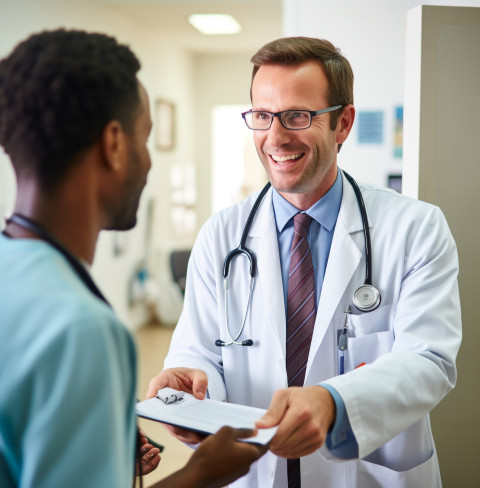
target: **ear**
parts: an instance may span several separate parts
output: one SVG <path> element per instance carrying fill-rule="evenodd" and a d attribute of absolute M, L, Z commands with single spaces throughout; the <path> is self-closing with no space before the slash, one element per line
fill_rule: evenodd
<path fill-rule="evenodd" d="M 117 171 L 121 169 L 123 162 L 123 157 L 126 143 L 125 136 L 121 123 L 116 120 L 112 120 L 103 128 L 101 139 L 101 146 L 103 154 L 103 159 L 108 168 L 114 171 Z"/>
<path fill-rule="evenodd" d="M 344 107 L 339 117 L 337 122 L 336 133 L 336 144 L 342 144 L 347 138 L 353 125 L 355 117 L 355 109 L 353 105 L 349 104 Z"/>

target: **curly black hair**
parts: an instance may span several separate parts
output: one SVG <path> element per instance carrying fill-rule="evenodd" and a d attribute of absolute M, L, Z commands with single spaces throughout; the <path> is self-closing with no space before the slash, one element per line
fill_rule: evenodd
<path fill-rule="evenodd" d="M 98 140 L 106 124 L 113 119 L 119 120 L 127 134 L 132 132 L 136 113 L 140 105 L 139 89 L 136 74 L 140 68 L 140 62 L 128 47 L 120 44 L 112 37 L 103 34 L 72 30 L 59 29 L 37 33 L 17 45 L 9 56 L 0 61 L 0 143 L 10 157 L 17 175 L 33 173 L 44 189 L 50 189 L 58 183 L 80 154 Z"/>

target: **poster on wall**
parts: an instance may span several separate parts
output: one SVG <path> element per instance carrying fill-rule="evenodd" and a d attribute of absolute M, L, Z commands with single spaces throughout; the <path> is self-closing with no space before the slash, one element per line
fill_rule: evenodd
<path fill-rule="evenodd" d="M 358 111 L 358 140 L 359 144 L 383 144 L 384 120 L 384 115 L 383 111 Z"/>
<path fill-rule="evenodd" d="M 394 124 L 393 151 L 393 156 L 396 158 L 403 158 L 403 106 L 395 107 Z"/>

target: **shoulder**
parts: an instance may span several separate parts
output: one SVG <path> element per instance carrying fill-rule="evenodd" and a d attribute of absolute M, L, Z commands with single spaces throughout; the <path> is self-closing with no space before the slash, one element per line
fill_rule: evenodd
<path fill-rule="evenodd" d="M 455 242 L 446 219 L 442 211 L 438 206 L 400 194 L 394 190 L 361 183 L 360 187 L 364 198 L 369 222 L 372 228 L 371 232 L 375 235 L 374 244 L 382 244 L 387 249 L 391 249 L 400 242 L 404 243 L 405 249 L 410 249 L 409 254 L 416 250 L 420 256 L 433 255 L 445 252 L 449 254 L 457 252 Z"/>
<path fill-rule="evenodd" d="M 214 214 L 207 220 L 200 230 L 198 237 L 201 240 L 207 240 L 209 243 L 213 240 L 225 239 L 240 240 L 243 231 L 249 215 L 256 201 L 260 194 L 260 190 L 252 194 L 245 199 Z M 265 196 L 265 201 L 271 201 L 271 188 Z M 259 208 L 255 220 L 259 219 L 262 213 Z"/>
<path fill-rule="evenodd" d="M 399 193 L 393 189 L 385 188 L 366 183 L 359 183 L 360 188 L 367 207 L 368 217 L 377 215 L 382 218 L 388 214 L 395 218 L 415 220 L 422 219 L 431 216 L 435 216 L 444 217 L 439 207 L 427 202 L 415 199 Z"/>
<path fill-rule="evenodd" d="M 3 332 L 0 331 L 0 337 L 8 331 L 9 337 L 5 336 L 5 351 L 7 355 L 14 352 L 13 344 L 19 350 L 25 347 L 35 358 L 43 351 L 60 349 L 67 343 L 80 347 L 87 343 L 96 344 L 112 341 L 130 342 L 129 334 L 109 307 L 91 293 L 63 257 L 42 241 L 12 243 L 4 242 L 0 243 L 0 293 L 5 300 L 2 312 L 3 316 Z"/>

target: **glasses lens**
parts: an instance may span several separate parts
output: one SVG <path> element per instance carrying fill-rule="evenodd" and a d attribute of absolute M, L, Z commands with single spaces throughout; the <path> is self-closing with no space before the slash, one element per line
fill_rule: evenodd
<path fill-rule="evenodd" d="M 286 111 L 281 114 L 283 124 L 288 128 L 293 129 L 299 129 L 308 128 L 311 123 L 311 114 L 307 111 Z"/>
<path fill-rule="evenodd" d="M 246 121 L 249 128 L 256 130 L 267 129 L 271 126 L 272 120 L 272 114 L 267 112 L 259 111 L 254 111 L 246 113 Z"/>

